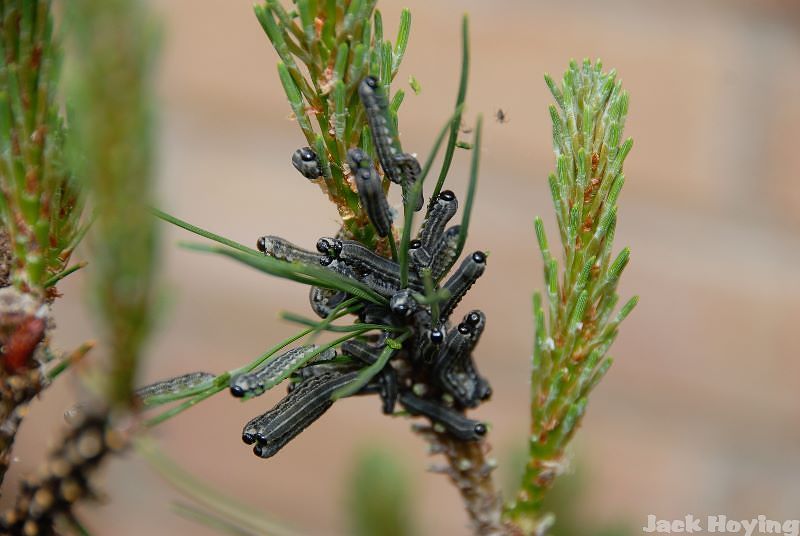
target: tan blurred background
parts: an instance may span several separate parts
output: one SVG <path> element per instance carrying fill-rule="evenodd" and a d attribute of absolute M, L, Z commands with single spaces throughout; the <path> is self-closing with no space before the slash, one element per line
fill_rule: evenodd
<path fill-rule="evenodd" d="M 489 269 L 461 307 L 482 307 L 490 321 L 476 358 L 496 389 L 494 399 L 476 414 L 492 422 L 493 453 L 507 470 L 512 452 L 524 444 L 531 337 L 530 295 L 543 284 L 532 228 L 533 215 L 542 215 L 555 236 L 546 176 L 553 166 L 544 71 L 560 76 L 570 58 L 597 57 L 617 69 L 632 97 L 626 132 L 637 140 L 626 166 L 627 183 L 621 198 L 617 243 L 632 247 L 632 259 L 621 285 L 623 299 L 635 293 L 643 297 L 612 350 L 617 362 L 594 396 L 574 449 L 584 487 L 573 511 L 591 527 L 620 522 L 638 533 L 648 514 L 677 519 L 687 513 L 783 519 L 800 517 L 800 358 L 797 323 L 800 318 L 800 202 L 798 140 L 800 136 L 800 7 L 797 1 L 562 1 L 381 1 L 388 34 L 393 36 L 401 7 L 412 8 L 413 22 L 409 51 L 394 88 L 405 87 L 411 73 L 422 83 L 421 95 L 407 95 L 400 118 L 404 146 L 425 155 L 438 128 L 451 112 L 458 76 L 460 13 L 471 12 L 473 59 L 466 117 L 487 116 L 481 176 L 470 236 L 471 247 L 491 250 Z M 165 37 L 158 85 L 161 98 L 160 203 L 168 212 L 248 244 L 264 233 L 278 234 L 307 245 L 337 229 L 335 210 L 290 165 L 290 153 L 303 143 L 274 72 L 276 57 L 252 14 L 251 0 L 164 0 L 151 3 L 162 18 Z M 271 461 L 258 460 L 240 440 L 241 425 L 280 394 L 242 404 L 222 394 L 159 428 L 154 435 L 183 466 L 221 490 L 310 535 L 347 534 L 344 488 L 357 449 L 376 442 L 395 451 L 412 479 L 420 534 L 468 534 L 458 494 L 440 476 L 424 472 L 431 460 L 406 421 L 384 418 L 375 399 L 344 400 Z M 177 249 L 175 242 L 192 237 L 164 224 L 164 308 L 142 382 L 192 370 L 222 371 L 243 364 L 295 329 L 277 319 L 278 310 L 307 311 L 306 290 L 218 258 Z M 111 502 L 83 510 L 94 534 L 214 534 L 171 513 L 170 502 L 177 497 L 138 457 L 131 455 L 110 464 L 103 477 Z M 49 390 L 23 425 L 10 478 L 15 480 L 38 461 L 74 392 L 74 381 L 66 380 Z M 56 304 L 57 342 L 66 349 L 97 335 L 87 312 L 84 275 L 76 275 L 60 288 L 66 296 Z M 456 193 L 464 192 L 467 156 L 460 152 L 451 180 Z M 491 118 L 499 107 L 509 116 L 504 125 Z"/>

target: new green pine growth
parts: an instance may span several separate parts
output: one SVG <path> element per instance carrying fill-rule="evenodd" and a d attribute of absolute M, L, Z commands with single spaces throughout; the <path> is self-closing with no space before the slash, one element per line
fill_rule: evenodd
<path fill-rule="evenodd" d="M 346 154 L 349 148 L 360 145 L 366 125 L 366 120 L 357 92 L 359 83 L 368 73 L 378 77 L 387 94 L 403 58 L 408 42 L 411 20 L 408 10 L 402 11 L 396 46 L 386 39 L 381 12 L 375 10 L 376 0 L 296 0 L 294 10 L 285 9 L 279 0 L 268 0 L 254 7 L 256 16 L 280 59 L 278 70 L 293 116 L 298 123 L 309 146 L 314 147 L 325 171 L 319 185 L 337 207 L 343 222 L 345 235 L 383 253 L 388 252 L 388 241 L 377 237 L 370 226 L 368 217 L 360 204 L 355 187 L 347 177 Z M 392 102 L 395 115 L 403 97 L 396 94 Z M 294 173 L 287 168 L 287 175 Z"/>
<path fill-rule="evenodd" d="M 557 104 L 549 107 L 552 129 L 556 169 L 548 178 L 561 244 L 562 271 L 555 257 L 556 246 L 548 243 L 542 219 L 537 218 L 534 225 L 537 242 L 543 256 L 547 303 L 546 308 L 539 293 L 534 295 L 534 315 L 536 330 L 534 341 L 529 456 L 518 494 L 506 508 L 505 516 L 526 534 L 545 533 L 553 517 L 543 511 L 543 498 L 565 466 L 565 448 L 579 426 L 586 409 L 587 396 L 611 365 L 611 359 L 605 355 L 617 335 L 619 324 L 635 306 L 637 298 L 630 300 L 614 317 L 613 310 L 619 298 L 616 292 L 619 279 L 630 258 L 630 251 L 625 247 L 615 258 L 612 253 L 618 213 L 617 200 L 624 183 L 623 164 L 634 143 L 630 139 L 621 141 L 629 99 L 613 71 L 604 74 L 600 63 L 571 62 L 560 86 L 547 74 L 544 79 Z"/>
<path fill-rule="evenodd" d="M 0 218 L 13 246 L 14 263 L 11 268 L 11 281 L 20 289 L 43 298 L 47 283 L 64 277 L 71 254 L 86 230 L 81 223 L 84 200 L 81 186 L 67 165 L 65 155 L 65 125 L 56 96 L 61 60 L 61 48 L 54 34 L 50 0 L 1 0 L 0 5 L 0 20 L 2 24 L 0 39 L 0 114 Z"/>
<path fill-rule="evenodd" d="M 74 74 L 70 82 L 70 101 L 75 108 L 73 162 L 93 200 L 97 215 L 90 237 L 93 256 L 92 267 L 94 300 L 103 323 L 110 349 L 110 398 L 112 403 L 123 406 L 129 404 L 139 361 L 154 318 L 157 235 L 154 221 L 148 208 L 152 204 L 153 174 L 152 67 L 156 37 L 153 23 L 141 4 L 124 0 L 75 0 L 68 3 L 67 20 L 73 40 Z"/>

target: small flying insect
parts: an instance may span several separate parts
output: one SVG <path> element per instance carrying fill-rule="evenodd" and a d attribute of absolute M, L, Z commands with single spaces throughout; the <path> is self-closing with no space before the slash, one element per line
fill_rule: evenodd
<path fill-rule="evenodd" d="M 505 111 L 501 108 L 498 108 L 496 112 L 495 113 L 495 118 L 498 123 L 503 124 L 507 123 L 509 120 L 508 116 Z"/>

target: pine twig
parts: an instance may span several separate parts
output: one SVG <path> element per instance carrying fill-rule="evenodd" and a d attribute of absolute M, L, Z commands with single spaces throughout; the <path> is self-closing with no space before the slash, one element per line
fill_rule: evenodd
<path fill-rule="evenodd" d="M 616 291 L 620 276 L 631 254 L 626 247 L 612 260 L 613 239 L 617 218 L 617 199 L 624 181 L 623 162 L 632 146 L 632 140 L 620 141 L 628 108 L 628 93 L 623 91 L 614 71 L 604 73 L 600 62 L 585 60 L 581 66 L 571 61 L 560 89 L 548 75 L 545 80 L 558 106 L 550 106 L 556 167 L 549 180 L 561 242 L 562 269 L 551 250 L 541 218 L 535 220 L 535 233 L 543 259 L 546 288 L 545 299 L 537 291 L 533 301 L 535 332 L 531 387 L 531 430 L 527 465 L 515 500 L 506 507 L 506 517 L 525 534 L 545 535 L 554 521 L 553 515 L 543 511 L 543 500 L 555 480 L 567 467 L 566 447 L 582 421 L 590 392 L 606 373 L 612 362 L 606 353 L 616 337 L 619 324 L 635 306 L 638 298 L 631 299 L 612 317 L 618 298 Z"/>
<path fill-rule="evenodd" d="M 488 445 L 485 441 L 477 442 L 460 442 L 448 434 L 438 432 L 429 426 L 414 426 L 415 430 L 429 445 L 429 453 L 445 455 L 447 466 L 433 466 L 430 470 L 447 475 L 455 487 L 459 490 L 475 534 L 483 536 L 497 536 L 511 534 L 510 527 L 501 520 L 502 500 L 499 492 L 495 489 L 492 477 L 496 462 L 485 457 Z"/>
<path fill-rule="evenodd" d="M 141 5 L 120 0 L 76 0 L 67 5 L 66 17 L 73 30 L 77 74 L 72 86 L 71 101 L 75 107 L 75 121 L 70 130 L 71 164 L 93 195 L 97 216 L 92 243 L 95 255 L 94 288 L 101 319 L 105 324 L 110 353 L 105 400 L 95 401 L 82 407 L 35 475 L 24 481 L 12 507 L 0 519 L 4 533 L 32 535 L 54 534 L 59 519 L 75 525 L 73 507 L 77 501 L 93 497 L 89 479 L 108 454 L 122 450 L 130 441 L 121 424 L 133 405 L 132 388 L 152 315 L 155 231 L 148 209 L 152 187 L 148 75 L 151 54 L 150 23 Z M 28 269 L 28 280 L 43 283 L 65 273 L 63 265 L 47 278 L 34 279 Z M 49 2 L 39 2 L 45 16 L 49 17 Z"/>

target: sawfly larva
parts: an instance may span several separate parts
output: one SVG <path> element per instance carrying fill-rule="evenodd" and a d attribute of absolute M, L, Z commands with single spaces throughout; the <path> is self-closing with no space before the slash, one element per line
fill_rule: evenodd
<path fill-rule="evenodd" d="M 292 157 L 292 164 L 304 177 L 310 180 L 318 179 L 322 174 L 321 166 L 317 154 L 309 147 L 303 147 L 296 150 Z"/>
<path fill-rule="evenodd" d="M 399 398 L 400 402 L 410 414 L 426 416 L 433 424 L 439 424 L 449 433 L 457 439 L 464 441 L 478 441 L 486 434 L 487 428 L 484 423 L 467 418 L 463 414 L 434 402 L 420 398 L 409 392 L 402 392 Z"/>
<path fill-rule="evenodd" d="M 317 345 L 304 345 L 287 351 L 271 358 L 260 368 L 251 372 L 232 377 L 230 385 L 230 392 L 234 397 L 259 396 L 285 379 L 306 360 L 308 355 L 317 350 Z M 313 358 L 323 360 L 331 359 L 335 354 L 335 350 L 330 348 Z"/>
<path fill-rule="evenodd" d="M 263 415 L 254 426 L 256 443 L 253 450 L 256 455 L 262 458 L 268 458 L 276 454 L 279 450 L 327 411 L 333 403 L 331 397 L 336 390 L 350 383 L 358 376 L 357 371 L 343 374 L 331 373 L 314 376 L 297 384 L 293 390 L 274 407 Z"/>

